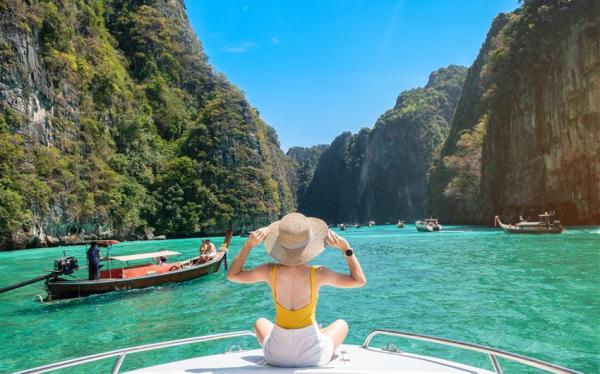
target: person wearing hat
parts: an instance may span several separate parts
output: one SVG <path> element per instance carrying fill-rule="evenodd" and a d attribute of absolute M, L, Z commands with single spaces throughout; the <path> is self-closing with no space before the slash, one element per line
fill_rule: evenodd
<path fill-rule="evenodd" d="M 327 364 L 348 333 L 348 324 L 343 320 L 339 319 L 321 330 L 316 321 L 316 309 L 319 289 L 323 286 L 331 286 L 339 288 L 352 288 L 361 287 L 366 284 L 366 279 L 354 252 L 346 240 L 330 230 L 324 221 L 297 213 L 291 213 L 268 226 L 255 231 L 251 234 L 231 265 L 228 274 L 228 280 L 239 283 L 252 283 L 265 282 L 270 286 L 276 311 L 275 324 L 263 317 L 255 322 L 255 329 L 257 340 L 261 344 L 266 359 L 272 366 L 293 367 L 321 366 Z M 306 264 L 324 251 L 326 245 L 339 249 L 348 264 L 350 274 L 341 274 L 322 266 L 311 266 Z M 263 264 L 244 271 L 243 267 L 251 249 L 264 241 L 268 254 L 277 262 Z"/>

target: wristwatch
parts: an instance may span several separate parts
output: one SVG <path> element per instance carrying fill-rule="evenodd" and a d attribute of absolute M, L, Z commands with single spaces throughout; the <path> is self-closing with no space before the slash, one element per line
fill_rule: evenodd
<path fill-rule="evenodd" d="M 352 248 L 348 248 L 345 252 L 345 254 L 348 258 L 349 257 L 353 256 L 354 252 Z"/>

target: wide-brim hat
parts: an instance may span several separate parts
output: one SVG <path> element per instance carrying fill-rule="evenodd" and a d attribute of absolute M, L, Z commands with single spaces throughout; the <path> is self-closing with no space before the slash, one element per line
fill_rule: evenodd
<path fill-rule="evenodd" d="M 307 263 L 321 253 L 325 247 L 325 241 L 328 231 L 328 226 L 323 220 L 311 217 L 307 217 L 299 213 L 290 213 L 280 220 L 273 223 L 268 227 L 269 230 L 264 242 L 270 256 L 279 263 L 290 266 L 294 266 Z"/>

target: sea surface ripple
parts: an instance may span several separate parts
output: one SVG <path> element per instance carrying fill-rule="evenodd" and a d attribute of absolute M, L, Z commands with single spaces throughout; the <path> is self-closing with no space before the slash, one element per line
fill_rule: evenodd
<path fill-rule="evenodd" d="M 347 343 L 360 344 L 372 329 L 384 328 L 438 336 L 490 346 L 548 361 L 588 373 L 600 373 L 600 230 L 597 226 L 572 228 L 559 235 L 511 235 L 495 229 L 466 226 L 446 226 L 440 233 L 418 233 L 412 224 L 403 229 L 390 226 L 351 228 L 342 233 L 354 248 L 368 278 L 368 284 L 362 289 L 341 289 L 323 288 L 320 293 L 317 316 L 320 323 L 327 324 L 338 318 L 345 318 L 351 327 Z M 262 316 L 273 319 L 275 310 L 266 284 L 242 285 L 229 283 L 222 268 L 218 273 L 183 283 L 42 304 L 34 300 L 37 294 L 45 295 L 43 282 L 0 295 L 0 372 L 9 372 L 70 358 L 136 345 L 208 334 L 240 330 L 251 330 L 254 320 Z M 82 246 L 0 252 L 0 286 L 30 278 L 52 267 L 52 260 L 67 251 L 85 264 L 85 250 Z M 127 356 L 123 370 L 209 353 L 220 353 L 236 343 L 247 349 L 258 347 L 252 339 L 205 343 Z M 392 342 L 401 350 L 440 356 L 492 369 L 484 355 L 407 340 L 377 338 L 372 343 L 379 346 Z M 182 252 L 182 259 L 196 255 L 200 238 L 149 242 L 128 242 L 112 247 L 113 255 L 168 249 Z M 342 271 L 347 269 L 341 252 L 328 248 L 314 262 Z M 80 366 L 76 372 L 106 372 L 113 362 L 106 361 Z M 270 260 L 262 245 L 253 250 L 249 259 L 250 267 Z M 231 244 L 230 261 L 242 246 L 244 238 L 235 237 Z M 525 368 L 502 361 L 508 372 L 529 372 Z M 87 277 L 84 269 L 77 275 Z M 213 238 L 218 244 L 223 238 Z"/>

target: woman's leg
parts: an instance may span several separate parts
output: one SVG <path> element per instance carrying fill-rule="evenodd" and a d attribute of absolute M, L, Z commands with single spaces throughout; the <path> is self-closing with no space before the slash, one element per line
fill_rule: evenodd
<path fill-rule="evenodd" d="M 269 319 L 264 318 L 260 318 L 255 322 L 254 326 L 256 337 L 261 347 L 263 343 L 265 338 L 270 334 L 273 328 L 273 323 L 268 320 Z"/>
<path fill-rule="evenodd" d="M 338 348 L 343 342 L 348 333 L 349 329 L 348 325 L 344 319 L 338 319 L 328 326 L 326 328 L 322 329 L 322 333 L 330 337 L 332 341 L 334 346 L 334 350 Z"/>

